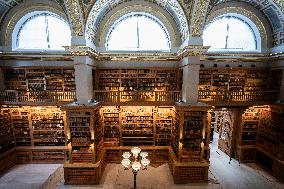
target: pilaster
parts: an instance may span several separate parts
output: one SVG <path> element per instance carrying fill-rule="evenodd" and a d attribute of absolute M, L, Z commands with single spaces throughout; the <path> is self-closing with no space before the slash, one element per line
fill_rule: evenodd
<path fill-rule="evenodd" d="M 93 92 L 92 73 L 92 67 L 94 67 L 90 64 L 88 64 L 90 58 L 85 56 L 78 56 L 73 60 L 75 61 L 74 65 L 75 71 L 76 93 L 76 97 L 79 104 L 85 104 L 89 102 L 87 101 L 93 98 Z"/>
<path fill-rule="evenodd" d="M 200 62 L 199 57 L 187 57 L 186 59 L 185 57 L 183 61 L 189 62 L 183 68 L 183 77 L 182 96 L 182 100 L 187 103 L 193 104 L 197 103 L 198 99 L 198 90 L 199 78 Z"/>

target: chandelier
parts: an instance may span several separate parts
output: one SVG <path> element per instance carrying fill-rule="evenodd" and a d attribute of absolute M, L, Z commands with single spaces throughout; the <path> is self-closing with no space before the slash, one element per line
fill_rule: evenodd
<path fill-rule="evenodd" d="M 123 160 L 121 162 L 125 169 L 126 170 L 132 169 L 132 170 L 134 177 L 134 189 L 136 189 L 136 176 L 139 170 L 146 170 L 150 162 L 151 161 L 146 158 L 148 155 L 148 153 L 146 152 L 141 152 L 141 149 L 138 147 L 134 147 L 131 149 L 131 153 L 129 152 L 124 152 L 122 156 L 123 156 Z M 131 154 L 132 152 L 132 156 Z"/>

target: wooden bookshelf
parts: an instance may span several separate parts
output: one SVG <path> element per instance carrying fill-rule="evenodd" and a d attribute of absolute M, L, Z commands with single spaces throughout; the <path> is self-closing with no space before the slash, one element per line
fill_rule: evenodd
<path fill-rule="evenodd" d="M 120 134 L 121 136 L 120 129 L 120 108 L 118 107 L 109 107 L 105 106 L 100 109 L 101 116 L 103 120 L 103 135 L 104 145 L 107 146 L 119 146 L 120 144 Z"/>
<path fill-rule="evenodd" d="M 92 162 L 92 156 L 93 152 L 91 148 L 91 131 L 90 127 L 91 125 L 91 112 L 89 111 L 69 111 L 68 114 L 70 132 L 70 136 L 72 148 L 71 150 L 72 162 Z"/>
<path fill-rule="evenodd" d="M 17 108 L 12 108 L 10 109 L 13 126 L 14 130 L 14 134 L 16 146 L 31 146 L 32 144 L 32 129 L 30 123 L 30 109 L 26 107 L 15 107 Z"/>
<path fill-rule="evenodd" d="M 276 90 L 280 87 L 279 78 L 281 75 L 281 71 L 277 70 L 266 70 L 259 68 L 201 68 L 199 75 L 199 100 L 206 102 L 252 102 L 250 101 L 259 102 L 264 102 L 276 101 L 278 91 Z"/>
<path fill-rule="evenodd" d="M 25 91 L 27 90 L 27 86 L 26 71 L 25 69 L 14 69 L 11 68 L 3 70 L 4 74 L 6 90 L 14 90 Z"/>
<path fill-rule="evenodd" d="M 93 70 L 93 85 L 95 98 L 100 101 L 109 102 L 126 102 L 141 101 L 145 102 L 152 101 L 178 101 L 180 98 L 181 84 L 182 86 L 181 78 L 181 70 L 177 69 L 165 69 L 167 70 L 148 68 L 150 69 L 99 69 Z"/>
<path fill-rule="evenodd" d="M 284 107 L 282 106 L 274 106 L 272 105 L 261 109 L 257 139 L 257 146 L 268 153 L 272 156 L 275 157 L 280 160 L 284 160 L 284 152 L 283 148 L 284 140 Z"/>
<path fill-rule="evenodd" d="M 10 112 L 8 109 L 1 109 L 0 112 L 1 113 L 0 116 L 0 153 L 2 153 L 14 147 L 15 145 L 14 135 L 13 130 L 13 126 L 11 117 Z"/>
<path fill-rule="evenodd" d="M 32 129 L 33 135 L 33 144 L 36 146 L 65 146 L 66 139 L 65 124 L 65 113 L 63 112 L 58 108 L 51 107 L 47 108 L 41 107 L 40 108 L 36 107 L 33 107 L 30 109 L 31 113 L 31 120 L 33 131 Z"/>
<path fill-rule="evenodd" d="M 140 145 L 153 145 L 154 143 L 154 131 L 153 127 L 154 123 L 153 114 L 153 108 L 155 107 L 148 107 L 144 106 L 142 107 L 122 107 L 121 110 L 121 119 L 122 125 L 121 129 L 122 137 L 122 144 L 127 146 Z"/>
<path fill-rule="evenodd" d="M 258 110 L 254 108 L 248 108 L 244 113 L 242 117 L 241 134 L 240 139 L 241 137 L 241 144 L 244 145 L 251 145 L 256 144 L 257 136 L 258 132 L 259 118 L 259 114 L 260 114 L 259 110 Z"/>
<path fill-rule="evenodd" d="M 160 146 L 170 146 L 171 144 L 172 129 L 173 121 L 173 107 L 158 107 L 154 113 L 154 118 L 156 127 L 155 132 L 155 145 Z"/>
<path fill-rule="evenodd" d="M 74 69 L 68 68 L 57 67 L 51 68 L 47 68 L 39 67 L 41 68 L 34 67 L 33 69 L 27 68 L 20 68 L 14 67 L 16 68 L 3 68 L 5 82 L 6 90 L 32 91 L 75 91 L 75 73 Z"/>
<path fill-rule="evenodd" d="M 238 151 L 240 158 L 240 162 L 247 162 L 249 161 L 256 162 L 270 172 L 277 178 L 282 181 L 284 180 L 284 176 L 280 170 L 283 170 L 284 164 L 283 165 L 284 155 L 283 145 L 284 137 L 284 124 L 283 126 L 284 109 L 283 105 L 279 105 L 275 105 L 255 106 L 246 109 L 242 117 L 242 126 L 240 132 L 240 141 L 238 147 Z"/>

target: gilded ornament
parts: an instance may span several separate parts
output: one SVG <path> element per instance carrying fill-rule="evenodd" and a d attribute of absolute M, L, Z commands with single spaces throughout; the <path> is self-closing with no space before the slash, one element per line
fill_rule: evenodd
<path fill-rule="evenodd" d="M 203 32 L 203 28 L 205 17 L 208 7 L 210 1 L 208 0 L 196 0 L 195 4 L 194 4 L 192 17 L 191 24 L 191 35 L 195 37 L 199 37 L 201 36 Z"/>
<path fill-rule="evenodd" d="M 76 36 L 83 36 L 83 23 L 84 23 L 80 14 L 81 11 L 80 6 L 77 0 L 65 0 L 65 3 L 69 14 L 69 19 L 71 22 L 73 31 Z"/>

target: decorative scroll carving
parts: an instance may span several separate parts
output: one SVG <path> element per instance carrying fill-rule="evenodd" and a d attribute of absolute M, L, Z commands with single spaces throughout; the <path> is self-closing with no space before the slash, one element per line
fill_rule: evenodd
<path fill-rule="evenodd" d="M 81 15 L 81 10 L 79 2 L 76 0 L 65 0 L 65 4 L 68 12 L 69 18 L 70 21 L 72 25 L 73 33 L 77 36 L 83 36 L 83 32 L 84 28 L 83 23 L 84 23 Z"/>
<path fill-rule="evenodd" d="M 202 34 L 205 17 L 208 7 L 210 0 L 196 0 L 194 4 L 191 23 L 190 29 L 191 33 L 190 34 L 195 37 L 200 37 Z"/>

